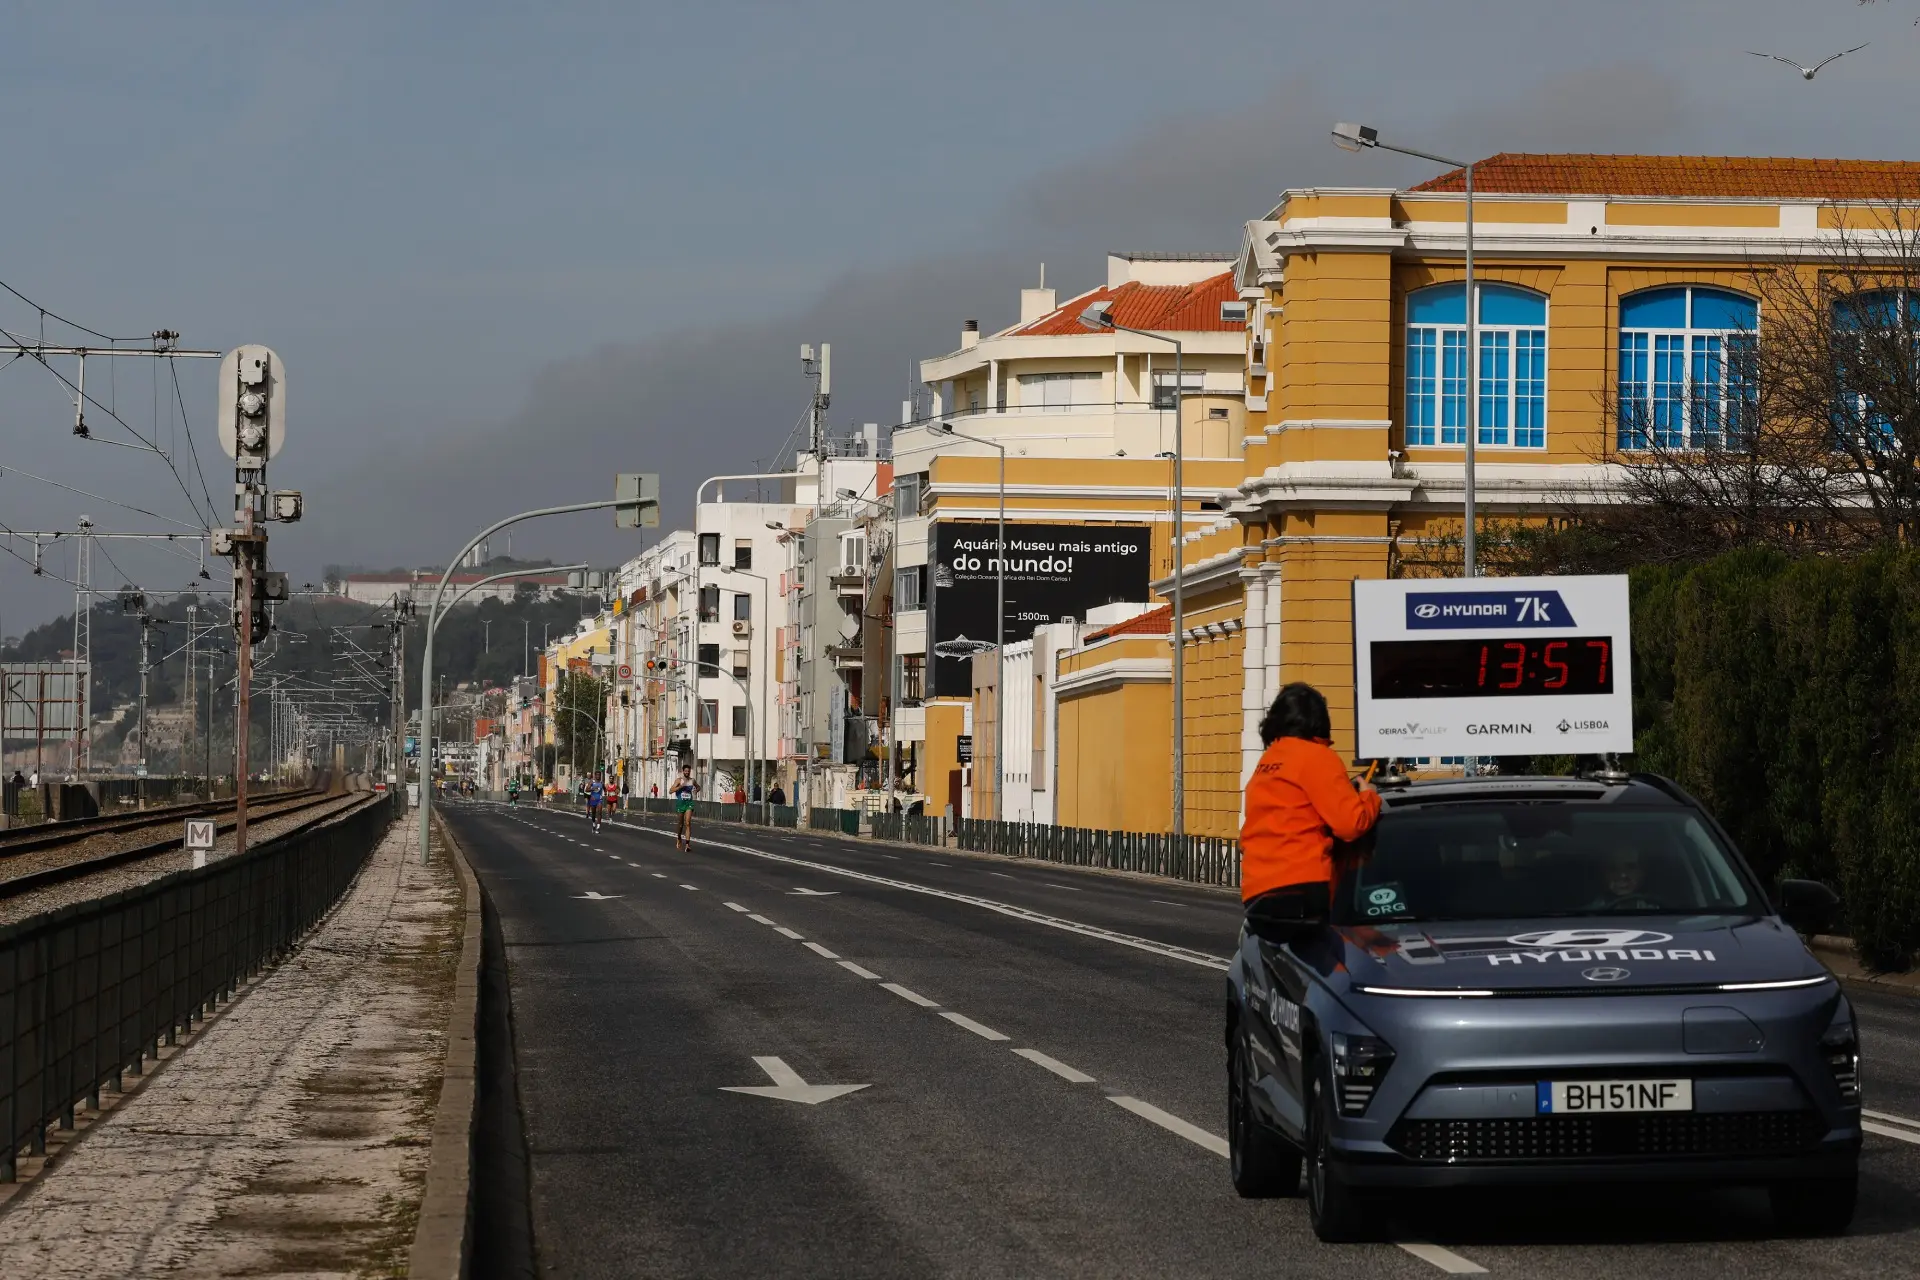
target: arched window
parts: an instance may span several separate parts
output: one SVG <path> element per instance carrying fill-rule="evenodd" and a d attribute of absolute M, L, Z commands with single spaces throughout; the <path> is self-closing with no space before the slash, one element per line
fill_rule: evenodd
<path fill-rule="evenodd" d="M 1741 294 L 1706 287 L 1680 286 L 1641 291 L 1620 299 L 1618 445 L 1622 449 L 1715 447 L 1725 442 L 1729 432 L 1739 434 L 1752 411 L 1755 388 L 1753 366 L 1758 319 L 1758 302 Z"/>
<path fill-rule="evenodd" d="M 1545 297 L 1507 284 L 1477 284 L 1479 345 L 1477 445 L 1544 448 L 1547 334 Z M 1467 418 L 1466 381 L 1465 285 L 1447 284 L 1416 291 L 1407 298 L 1407 445 L 1464 445 Z"/>

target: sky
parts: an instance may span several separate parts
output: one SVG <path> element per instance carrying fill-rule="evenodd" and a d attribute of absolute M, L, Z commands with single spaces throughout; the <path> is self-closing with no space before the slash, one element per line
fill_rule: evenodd
<path fill-rule="evenodd" d="M 38 309 L 117 338 L 173 329 L 195 350 L 266 342 L 288 368 L 289 437 L 269 480 L 307 494 L 307 519 L 273 531 L 272 560 L 302 582 L 332 563 L 381 567 L 443 563 L 482 525 L 519 509 L 610 496 L 616 471 L 660 471 L 668 526 L 686 520 L 697 481 L 773 458 L 807 404 L 799 344 L 834 344 L 834 426 L 896 421 L 917 360 L 953 349 L 968 318 L 990 331 L 1016 318 L 1018 290 L 1045 275 L 1065 295 L 1101 283 L 1108 250 L 1234 252 L 1242 229 L 1290 186 L 1409 184 L 1436 166 L 1329 145 L 1331 123 L 1358 119 L 1413 147 L 1466 158 L 1508 149 L 1920 158 L 1909 122 L 1920 97 L 1920 0 L 1864 6 L 1849 0 L 1342 0 L 1327 2 L 1048 0 L 599 3 L 88 4 L 18 6 L 0 48 L 1 281 L 0 328 L 72 342 L 83 336 Z M 89 441 L 73 435 L 73 361 L 26 359 L 0 370 L 0 528 L 144 532 L 201 525 L 232 483 L 212 434 L 212 361 L 89 360 Z M 72 609 L 72 540 L 44 552 L 45 575 L 0 554 L 0 635 Z M 94 582 L 175 591 L 198 579 L 198 542 L 105 542 Z M 524 526 L 515 553 L 614 562 L 644 545 L 600 513 Z M 1866 41 L 1811 82 L 1748 49 L 1812 61 Z"/>

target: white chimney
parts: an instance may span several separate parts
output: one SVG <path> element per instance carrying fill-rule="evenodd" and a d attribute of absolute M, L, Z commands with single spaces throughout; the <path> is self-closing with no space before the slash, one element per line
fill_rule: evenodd
<path fill-rule="evenodd" d="M 1038 288 L 1022 288 L 1020 295 L 1020 324 L 1027 324 L 1051 313 L 1058 306 L 1056 291 L 1045 286 L 1045 269 L 1042 263 Z"/>
<path fill-rule="evenodd" d="M 976 346 L 979 340 L 979 328 L 977 320 L 968 320 L 963 323 L 963 330 L 960 345 L 960 350 L 968 350 Z"/>

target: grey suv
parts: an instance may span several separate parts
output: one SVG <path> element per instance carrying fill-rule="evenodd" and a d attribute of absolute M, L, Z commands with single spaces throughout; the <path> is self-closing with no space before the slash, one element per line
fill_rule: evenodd
<path fill-rule="evenodd" d="M 1342 858 L 1326 926 L 1256 923 L 1243 933 L 1228 978 L 1226 1031 L 1232 1181 L 1243 1196 L 1294 1194 L 1303 1183 L 1313 1227 L 1323 1240 L 1364 1238 L 1378 1228 L 1379 1189 L 1682 1179 L 1765 1185 L 1780 1227 L 1800 1234 L 1841 1232 L 1852 1217 L 1862 1128 L 1858 1044 L 1850 1002 L 1767 897 L 1723 830 L 1687 793 L 1665 778 L 1476 778 L 1385 789 L 1385 813 L 1364 846 Z M 1787 881 L 1780 896 L 1789 917 L 1810 931 L 1834 899 L 1817 884 Z"/>

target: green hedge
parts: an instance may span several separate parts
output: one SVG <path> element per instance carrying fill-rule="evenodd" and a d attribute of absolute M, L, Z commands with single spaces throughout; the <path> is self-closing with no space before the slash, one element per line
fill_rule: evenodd
<path fill-rule="evenodd" d="M 1835 885 L 1864 960 L 1881 969 L 1906 969 L 1920 943 L 1920 578 L 1920 554 L 1888 550 L 1854 560 L 1790 559 L 1771 552 L 1739 552 L 1692 567 L 1648 567 L 1632 573 L 1637 767 L 1671 775 L 1701 798 L 1724 823 L 1765 880 L 1798 875 Z"/>

